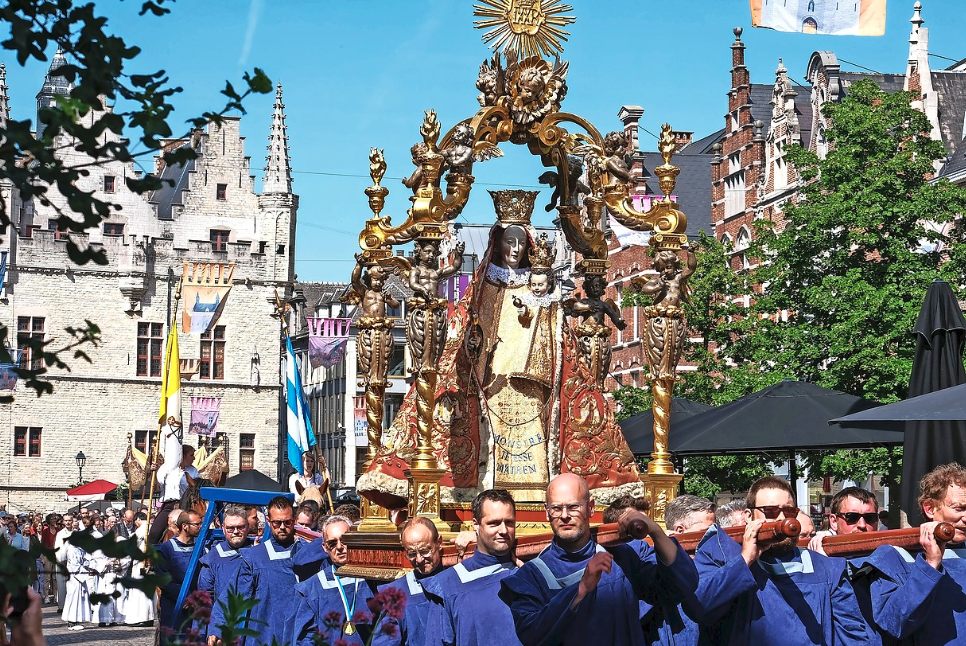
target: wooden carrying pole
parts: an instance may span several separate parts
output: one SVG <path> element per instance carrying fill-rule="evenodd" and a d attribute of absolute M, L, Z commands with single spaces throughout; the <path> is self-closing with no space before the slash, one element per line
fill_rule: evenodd
<path fill-rule="evenodd" d="M 920 550 L 920 527 L 913 527 L 904 529 L 880 531 L 856 532 L 851 534 L 825 537 L 822 543 L 823 549 L 828 556 L 861 556 L 869 554 L 882 545 L 890 545 L 908 550 Z M 955 534 L 955 527 L 948 523 L 939 523 L 934 530 L 934 535 L 937 541 L 946 542 L 951 541 Z M 808 544 L 806 540 L 798 544 L 803 547 Z"/>

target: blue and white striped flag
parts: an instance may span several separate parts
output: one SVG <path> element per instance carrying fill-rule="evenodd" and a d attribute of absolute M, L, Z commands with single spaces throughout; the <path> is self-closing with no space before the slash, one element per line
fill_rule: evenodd
<path fill-rule="evenodd" d="M 308 406 L 306 401 L 294 352 L 290 339 L 286 335 L 286 392 L 287 414 L 286 421 L 288 440 L 288 458 L 293 467 L 298 473 L 302 473 L 302 453 L 309 450 L 315 445 L 315 439 L 310 420 Z"/>

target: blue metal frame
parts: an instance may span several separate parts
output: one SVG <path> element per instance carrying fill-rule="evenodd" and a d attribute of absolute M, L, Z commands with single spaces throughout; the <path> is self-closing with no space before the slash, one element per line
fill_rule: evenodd
<path fill-rule="evenodd" d="M 175 608 L 174 620 L 175 626 L 179 626 L 181 619 L 181 611 L 193 580 L 205 547 L 209 540 L 215 540 L 224 536 L 220 530 L 211 528 L 215 513 L 221 513 L 220 506 L 232 503 L 253 505 L 264 508 L 273 498 L 280 496 L 286 497 L 294 503 L 295 498 L 294 494 L 278 492 L 267 492 L 209 487 L 203 487 L 200 491 L 201 497 L 206 500 L 208 504 L 199 535 L 196 540 Z M 270 535 L 270 528 L 266 521 L 262 540 L 267 540 Z"/>

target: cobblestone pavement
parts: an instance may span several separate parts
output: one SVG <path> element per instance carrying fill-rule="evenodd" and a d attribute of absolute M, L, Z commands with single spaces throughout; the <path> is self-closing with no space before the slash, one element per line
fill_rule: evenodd
<path fill-rule="evenodd" d="M 138 628 L 121 625 L 113 627 L 100 628 L 95 624 L 85 624 L 84 630 L 76 631 L 68 631 L 66 622 L 62 620 L 55 604 L 46 604 L 43 609 L 43 630 L 48 646 L 53 646 L 77 644 L 123 644 L 127 646 L 154 646 L 156 628 Z"/>

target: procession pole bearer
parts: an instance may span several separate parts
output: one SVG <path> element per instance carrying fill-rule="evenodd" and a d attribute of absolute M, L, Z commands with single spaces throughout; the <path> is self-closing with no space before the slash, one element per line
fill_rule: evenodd
<path fill-rule="evenodd" d="M 160 474 L 163 480 L 172 470 L 179 470 L 182 458 L 182 420 L 180 374 L 180 360 L 178 346 L 177 315 L 184 277 L 178 283 L 175 295 L 175 299 L 165 352 L 165 359 L 162 375 L 162 387 L 157 436 L 152 455 L 147 517 L 147 526 L 151 528 L 149 532 L 149 543 L 161 542 L 157 539 L 163 536 L 167 518 L 167 514 L 160 514 L 155 520 L 156 524 L 162 519 L 165 523 L 160 529 L 160 534 L 151 524 L 152 505 L 156 480 Z M 164 441 L 164 463 L 158 467 L 158 455 Z"/>

